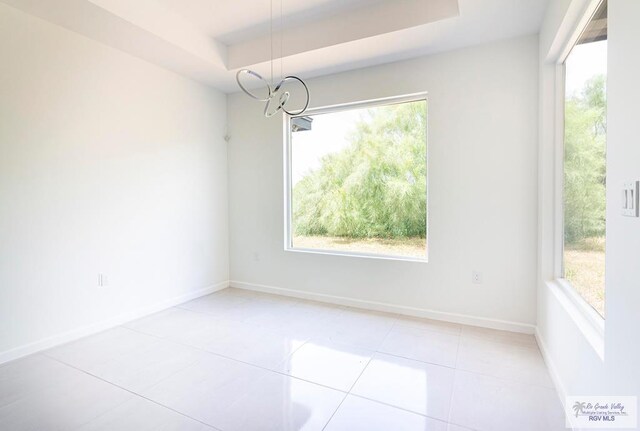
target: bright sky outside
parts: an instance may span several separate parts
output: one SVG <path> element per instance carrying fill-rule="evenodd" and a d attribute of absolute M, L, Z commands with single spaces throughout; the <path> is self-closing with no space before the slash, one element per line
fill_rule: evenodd
<path fill-rule="evenodd" d="M 297 184 L 302 178 L 313 170 L 320 167 L 322 157 L 327 154 L 337 152 L 350 145 L 347 139 L 349 132 L 355 129 L 356 122 L 366 114 L 368 109 L 359 109 L 313 116 L 312 130 L 310 131 L 292 133 L 292 179 L 293 185 Z"/>
<path fill-rule="evenodd" d="M 606 77 L 607 69 L 607 40 L 602 41 L 576 45 L 571 52 L 566 61 L 566 94 L 570 96 L 579 93 L 590 78 L 599 74 L 604 74 Z"/>

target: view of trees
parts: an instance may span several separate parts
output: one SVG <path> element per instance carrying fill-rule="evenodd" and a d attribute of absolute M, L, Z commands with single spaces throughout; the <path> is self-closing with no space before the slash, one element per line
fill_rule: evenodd
<path fill-rule="evenodd" d="M 605 267 L 606 151 L 606 105 L 605 76 L 598 75 L 586 82 L 580 93 L 567 96 L 565 106 L 565 182 L 564 186 L 565 218 L 564 276 L 592 307 L 603 316 L 605 315 Z"/>
<path fill-rule="evenodd" d="M 371 108 L 354 126 L 348 137 L 349 145 L 342 150 L 324 156 L 318 168 L 305 175 L 295 186 L 293 192 L 293 232 L 296 237 L 332 238 L 401 240 L 405 238 L 426 238 L 426 102 L 422 101 Z M 588 81 L 580 92 L 567 96 L 565 110 L 565 245 L 570 254 L 566 254 L 566 277 L 577 283 L 599 288 L 596 296 L 602 296 L 603 265 L 592 259 L 604 259 L 606 165 L 606 118 L 605 75 L 598 75 Z M 578 254 L 579 250 L 601 254 L 595 255 Z M 586 277 L 585 281 L 578 281 L 578 276 Z"/>
<path fill-rule="evenodd" d="M 605 236 L 605 208 L 606 166 L 605 162 L 606 140 L 606 118 L 605 77 L 600 75 L 593 78 L 586 83 L 582 92 L 567 98 L 565 108 L 565 244 L 575 244 L 588 238 Z"/>
<path fill-rule="evenodd" d="M 421 101 L 373 108 L 356 124 L 348 139 L 350 144 L 344 150 L 324 156 L 318 169 L 311 172 L 296 184 L 293 191 L 293 228 L 296 236 L 323 236 L 357 238 L 402 238 L 426 236 L 426 101 Z"/>

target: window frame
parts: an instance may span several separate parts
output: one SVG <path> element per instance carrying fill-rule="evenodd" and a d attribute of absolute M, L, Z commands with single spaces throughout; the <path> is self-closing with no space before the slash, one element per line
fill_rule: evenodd
<path fill-rule="evenodd" d="M 555 60 L 555 124 L 554 139 L 556 143 L 555 148 L 554 188 L 555 193 L 554 218 L 554 248 L 555 252 L 553 269 L 555 279 L 553 284 L 562 294 L 568 305 L 582 317 L 590 327 L 595 332 L 597 340 L 590 336 L 590 344 L 595 345 L 599 355 L 603 358 L 603 342 L 605 322 L 605 318 L 597 312 L 564 276 L 564 201 L 565 181 L 564 183 L 565 141 L 566 61 L 581 36 L 604 0 L 591 0 L 571 30 Z"/>
<path fill-rule="evenodd" d="M 427 263 L 429 256 L 429 191 L 429 155 L 430 143 L 429 139 L 428 108 L 429 104 L 427 91 L 410 94 L 374 99 L 337 104 L 307 109 L 302 115 L 283 115 L 283 154 L 284 186 L 284 250 L 290 252 L 361 258 L 376 259 L 422 263 Z M 427 104 L 427 113 L 425 133 L 426 147 L 425 155 L 426 177 L 426 215 L 425 258 L 418 257 L 369 253 L 364 252 L 303 248 L 293 246 L 292 222 L 292 139 L 291 122 L 293 118 L 341 112 L 351 110 L 384 106 L 423 101 Z"/>

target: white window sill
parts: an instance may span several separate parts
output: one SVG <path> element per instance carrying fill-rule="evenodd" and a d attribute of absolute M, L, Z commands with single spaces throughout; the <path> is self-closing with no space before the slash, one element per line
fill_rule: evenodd
<path fill-rule="evenodd" d="M 547 286 L 555 296 L 581 332 L 585 339 L 591 346 L 602 360 L 604 360 L 604 327 L 605 323 L 604 318 L 597 313 L 575 290 L 565 279 L 557 279 L 552 281 L 546 282 Z"/>
<path fill-rule="evenodd" d="M 312 249 L 288 247 L 285 247 L 285 251 L 290 252 L 326 255 L 361 258 L 385 260 L 410 262 L 425 263 L 429 262 L 427 258 L 422 258 L 407 256 L 399 256 L 375 254 L 356 252 L 341 251 L 335 250 Z"/>

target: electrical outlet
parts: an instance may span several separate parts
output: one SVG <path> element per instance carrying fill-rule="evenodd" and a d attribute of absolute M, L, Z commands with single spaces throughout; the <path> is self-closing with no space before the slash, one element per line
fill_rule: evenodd
<path fill-rule="evenodd" d="M 108 280 L 108 276 L 104 274 L 98 274 L 98 287 L 107 287 L 109 282 Z"/>
<path fill-rule="evenodd" d="M 483 277 L 481 272 L 477 271 L 473 271 L 472 274 L 472 282 L 475 284 L 482 284 L 483 280 Z"/>

